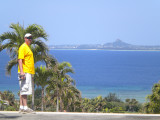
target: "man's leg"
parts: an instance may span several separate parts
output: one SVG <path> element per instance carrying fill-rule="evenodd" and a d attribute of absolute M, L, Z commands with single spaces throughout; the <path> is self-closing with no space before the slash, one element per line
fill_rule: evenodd
<path fill-rule="evenodd" d="M 27 106 L 27 95 L 21 95 L 22 99 L 22 102 L 23 106 Z"/>
<path fill-rule="evenodd" d="M 24 109 L 22 98 L 21 94 L 20 97 L 20 105 L 19 112 L 22 112 Z"/>
<path fill-rule="evenodd" d="M 22 90 L 21 93 L 22 94 L 20 98 L 22 99 L 20 101 L 24 108 L 24 111 L 22 112 L 27 113 L 36 113 L 34 111 L 27 106 L 27 95 L 31 95 L 32 93 L 32 75 L 28 73 L 24 74 L 26 75 L 26 80 L 22 82 L 24 82 L 22 87 L 21 90 Z"/>
<path fill-rule="evenodd" d="M 22 95 L 20 95 L 20 106 L 23 106 L 22 97 Z"/>
<path fill-rule="evenodd" d="M 32 95 L 32 75 L 28 73 L 26 73 L 26 81 L 28 84 L 28 89 L 27 94 L 24 99 L 24 105 L 26 105 L 27 106 L 27 95 Z M 24 112 L 31 113 L 35 113 L 31 108 L 27 107 L 27 109 L 26 110 L 24 106 Z"/>

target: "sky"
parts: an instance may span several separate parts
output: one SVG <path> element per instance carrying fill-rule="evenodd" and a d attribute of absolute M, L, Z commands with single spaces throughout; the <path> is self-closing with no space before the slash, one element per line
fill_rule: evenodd
<path fill-rule="evenodd" d="M 19 23 L 27 27 L 28 25 L 35 24 L 41 25 L 48 34 L 48 41 L 45 43 L 48 45 L 62 45 L 66 44 L 70 45 L 77 44 L 104 44 L 109 42 L 113 42 L 117 39 L 119 39 L 130 44 L 137 45 L 160 45 L 160 0 L 1 0 L 0 13 L 0 34 L 13 30 L 8 27 L 12 23 Z"/>

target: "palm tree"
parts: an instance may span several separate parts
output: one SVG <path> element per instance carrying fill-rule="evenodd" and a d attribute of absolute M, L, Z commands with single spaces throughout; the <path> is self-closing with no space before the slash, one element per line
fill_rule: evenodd
<path fill-rule="evenodd" d="M 0 51 L 7 49 L 7 51 L 10 55 L 11 60 L 8 63 L 6 67 L 6 73 L 10 75 L 12 67 L 18 64 L 18 59 L 17 61 L 18 54 L 18 50 L 20 46 L 24 43 L 24 35 L 27 33 L 31 33 L 33 37 L 33 39 L 30 47 L 31 47 L 32 50 L 34 55 L 35 63 L 39 61 L 47 61 L 45 60 L 47 56 L 48 48 L 45 44 L 41 39 L 41 38 L 46 41 L 47 41 L 47 36 L 48 36 L 42 27 L 42 26 L 35 24 L 29 25 L 26 29 L 18 23 L 19 24 L 13 24 L 13 22 L 10 26 L 10 28 L 14 31 L 10 32 L 4 32 L 4 33 L 0 35 L 0 39 L 1 47 Z"/>
<path fill-rule="evenodd" d="M 42 102 L 41 107 L 41 111 L 45 110 L 44 109 L 44 98 L 45 88 L 48 84 L 48 81 L 50 77 L 52 74 L 49 69 L 46 69 L 46 67 L 41 65 L 42 66 L 38 67 L 35 69 L 36 73 L 34 79 L 35 77 L 35 82 L 37 86 L 41 86 L 42 90 L 41 93 L 42 91 L 42 101 L 41 104 Z"/>
<path fill-rule="evenodd" d="M 109 93 L 107 97 L 106 95 L 105 99 L 104 97 L 105 101 L 110 102 L 121 102 L 121 98 L 120 100 L 117 95 L 114 93 Z"/>
<path fill-rule="evenodd" d="M 82 111 L 80 110 L 81 108 L 80 109 L 81 106 L 81 101 L 82 103 L 81 98 L 81 93 L 75 86 L 71 85 L 67 87 L 66 90 L 66 94 L 64 94 L 64 101 L 65 107 L 67 111 L 67 112 L 72 111 L 74 111 L 75 113 L 77 107 L 78 111 Z"/>
<path fill-rule="evenodd" d="M 126 99 L 125 102 L 126 100 L 128 111 L 134 112 L 135 111 L 136 111 L 138 105 L 138 101 L 135 99 Z"/>
<path fill-rule="evenodd" d="M 74 73 L 71 65 L 69 62 L 61 62 L 63 63 L 58 63 L 56 67 L 56 69 L 54 66 L 53 75 L 53 76 L 49 82 L 49 84 L 47 88 L 46 88 L 48 92 L 52 92 L 54 91 L 55 96 L 56 94 L 57 100 L 57 105 L 56 110 L 58 113 L 59 109 L 59 101 L 60 103 L 60 109 L 62 112 L 62 108 L 63 102 L 62 97 L 65 93 L 67 88 L 72 84 L 74 83 L 74 80 L 72 79 L 71 78 L 68 74 L 67 76 L 67 73 Z"/>
<path fill-rule="evenodd" d="M 46 111 L 55 111 L 56 107 L 56 96 L 54 92 L 54 91 L 51 92 L 46 92 L 45 99 Z M 47 89 L 45 90 L 47 91 Z"/>
<path fill-rule="evenodd" d="M 34 56 L 34 59 L 35 63 L 39 61 L 44 61 L 48 67 L 51 63 L 54 64 L 55 64 L 55 59 L 47 54 L 48 50 L 48 48 L 45 43 L 40 39 L 42 39 L 45 41 L 49 40 L 47 38 L 48 35 L 45 31 L 42 26 L 35 24 L 29 25 L 25 30 L 24 26 L 23 26 L 18 23 L 19 24 L 13 24 L 13 23 L 9 26 L 13 31 L 11 32 L 4 32 L 4 33 L 0 35 L 0 52 L 5 49 L 9 52 L 11 60 L 8 63 L 6 67 L 6 72 L 9 76 L 11 73 L 11 69 L 18 64 L 18 50 L 20 46 L 24 43 L 24 35 L 27 33 L 31 33 L 33 38 L 31 45 L 32 46 L 30 46 Z M 32 104 L 32 108 L 33 110 L 34 102 L 34 82 L 33 84 Z"/>

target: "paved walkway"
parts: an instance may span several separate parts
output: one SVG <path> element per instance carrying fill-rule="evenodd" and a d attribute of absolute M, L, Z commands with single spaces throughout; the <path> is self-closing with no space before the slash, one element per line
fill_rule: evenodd
<path fill-rule="evenodd" d="M 0 120 L 160 120 L 160 114 L 121 114 L 103 113 L 74 113 L 56 112 L 36 112 L 36 114 L 21 114 L 17 112 L 0 111 Z"/>

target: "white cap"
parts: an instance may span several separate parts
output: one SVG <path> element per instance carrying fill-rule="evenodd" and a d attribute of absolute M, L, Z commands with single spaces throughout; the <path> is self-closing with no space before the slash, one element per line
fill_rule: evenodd
<path fill-rule="evenodd" d="M 29 33 L 26 33 L 24 37 L 29 37 L 33 35 Z"/>

